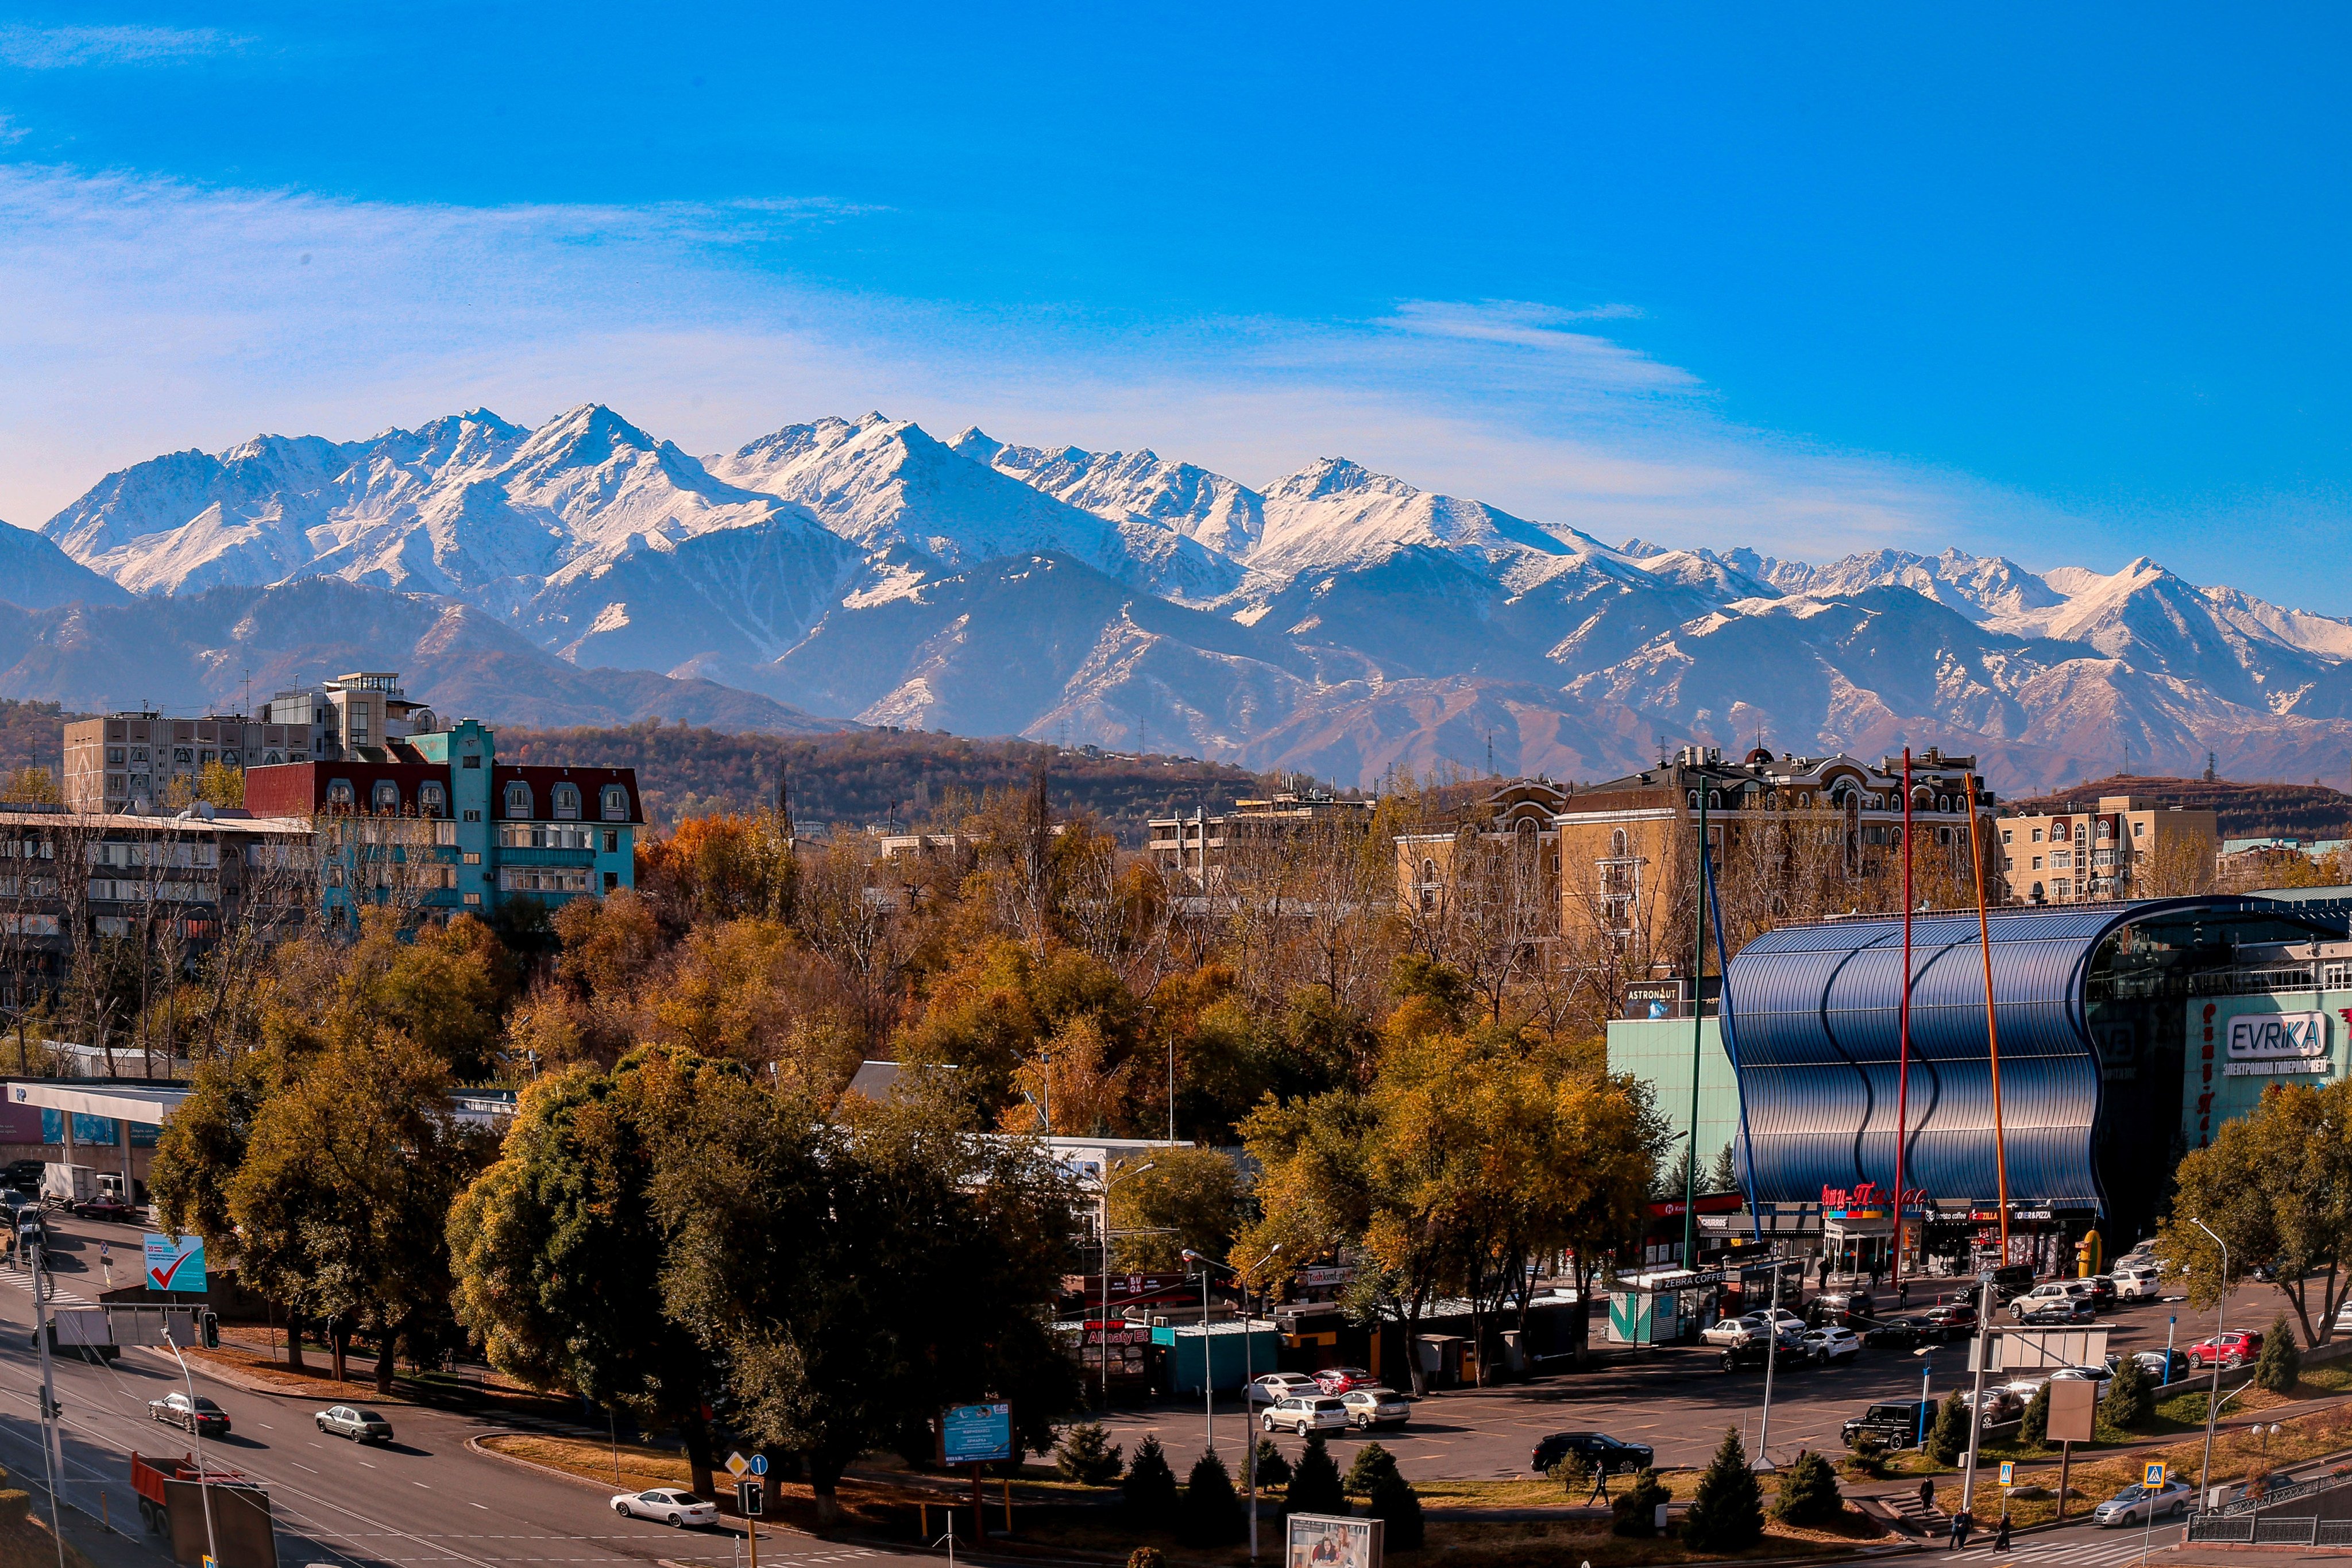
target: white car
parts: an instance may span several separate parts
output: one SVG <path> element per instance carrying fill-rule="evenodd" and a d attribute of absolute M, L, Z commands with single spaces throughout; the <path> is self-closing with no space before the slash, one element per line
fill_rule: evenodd
<path fill-rule="evenodd" d="M 2184 1483 L 2168 1479 L 2161 1488 L 2150 1489 L 2137 1484 L 2129 1485 L 2094 1510 L 2095 1524 L 2108 1528 L 2141 1524 L 2157 1518 L 2183 1515 L 2189 1511 L 2192 1489 Z"/>
<path fill-rule="evenodd" d="M 2032 1289 L 2012 1299 L 2008 1304 L 2013 1318 L 2021 1321 L 2038 1308 L 2088 1295 L 2089 1286 L 2081 1280 L 2053 1280 L 2035 1285 Z"/>
<path fill-rule="evenodd" d="M 1288 1395 L 1267 1408 L 1261 1416 L 1263 1428 L 1268 1432 L 1286 1428 L 1303 1437 L 1311 1431 L 1346 1431 L 1351 1424 L 1349 1411 L 1339 1396 L 1318 1394 Z"/>
<path fill-rule="evenodd" d="M 646 1519 L 678 1528 L 716 1526 L 719 1518 L 716 1504 L 680 1489 L 656 1489 L 635 1493 L 616 1494 L 611 1500 L 614 1511 L 623 1517 Z"/>
<path fill-rule="evenodd" d="M 1404 1426 L 1411 1416 L 1410 1405 L 1402 1394 L 1385 1386 L 1376 1385 L 1350 1390 L 1339 1397 L 1351 1424 L 1364 1429 L 1384 1425 Z"/>
<path fill-rule="evenodd" d="M 2158 1299 L 2162 1291 L 2162 1277 L 2160 1269 L 2152 1263 L 2119 1266 L 2111 1275 L 2118 1300 Z"/>
<path fill-rule="evenodd" d="M 1713 1345 L 1737 1347 L 1742 1346 L 1761 1336 L 1763 1331 L 1760 1318 L 1753 1321 L 1747 1318 L 1724 1318 L 1701 1330 L 1701 1342 Z"/>
<path fill-rule="evenodd" d="M 1286 1397 L 1297 1394 L 1311 1394 L 1319 1391 L 1312 1377 L 1305 1374 L 1275 1373 L 1262 1375 L 1253 1380 L 1248 1386 L 1247 1402 L 1252 1406 L 1274 1404 Z"/>
<path fill-rule="evenodd" d="M 1818 1363 L 1848 1359 L 1860 1354 L 1862 1341 L 1852 1330 L 1842 1326 L 1831 1326 L 1811 1331 L 1803 1335 L 1801 1344 L 1804 1353 Z"/>

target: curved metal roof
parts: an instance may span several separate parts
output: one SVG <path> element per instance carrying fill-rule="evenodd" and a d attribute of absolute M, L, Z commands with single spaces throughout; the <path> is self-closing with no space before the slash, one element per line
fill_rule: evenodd
<path fill-rule="evenodd" d="M 1871 1182 L 1893 1187 L 1904 955 L 1901 915 L 1782 928 L 1757 938 L 1731 960 L 1725 974 L 1739 1090 L 1748 1124 L 1750 1194 L 1759 1202 L 1818 1203 L 1822 1189 Z M 2101 1066 L 2084 1022 L 2084 978 L 2100 942 L 2123 926 L 2179 910 L 2294 914 L 2260 900 L 2198 898 L 1991 913 L 1989 920 L 2009 1190 L 2011 1198 L 2104 1207 L 2092 1148 L 2101 1101 Z M 1906 1184 L 1939 1198 L 1992 1198 L 1997 1194 L 1992 1097 L 1979 920 L 1972 910 L 1915 916 Z"/>

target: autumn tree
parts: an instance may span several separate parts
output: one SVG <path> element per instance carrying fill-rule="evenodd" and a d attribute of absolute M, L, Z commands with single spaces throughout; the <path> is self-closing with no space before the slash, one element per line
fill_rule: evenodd
<path fill-rule="evenodd" d="M 1108 1201 L 1117 1268 L 1129 1270 L 1165 1271 L 1179 1268 L 1185 1250 L 1221 1259 L 1232 1247 L 1242 1212 L 1243 1192 L 1241 1176 L 1231 1159 L 1213 1149 L 1167 1147 L 1150 1152 L 1150 1170 L 1138 1170 L 1112 1186 Z"/>

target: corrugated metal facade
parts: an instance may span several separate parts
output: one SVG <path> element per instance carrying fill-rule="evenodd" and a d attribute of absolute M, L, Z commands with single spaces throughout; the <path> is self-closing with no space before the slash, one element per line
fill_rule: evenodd
<path fill-rule="evenodd" d="M 1756 939 L 1729 963 L 1727 976 L 1741 1093 L 1749 1128 L 1751 1191 L 1760 1203 L 1818 1203 L 1824 1187 L 1894 1184 L 1903 952 L 1900 916 L 1787 928 Z M 2084 1022 L 2084 976 L 2103 940 L 2137 919 L 2185 908 L 2244 909 L 2245 900 L 2184 900 L 2071 909 L 2001 910 L 1990 918 L 2009 1190 L 2012 1201 L 2103 1206 L 2094 1146 L 2102 1093 L 2101 1065 Z M 1906 1183 L 1940 1199 L 1993 1199 L 1997 1194 L 1991 1079 L 1978 921 L 1973 911 L 1915 917 Z"/>

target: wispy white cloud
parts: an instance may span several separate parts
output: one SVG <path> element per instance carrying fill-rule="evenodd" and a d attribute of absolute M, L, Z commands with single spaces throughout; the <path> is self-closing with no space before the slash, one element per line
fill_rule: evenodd
<path fill-rule="evenodd" d="M 0 146 L 11 145 L 25 139 L 28 132 L 26 128 L 17 123 L 13 117 L 0 112 Z"/>
<path fill-rule="evenodd" d="M 0 64 L 32 69 L 58 69 L 98 67 L 164 65 L 217 55 L 243 47 L 250 40 L 215 29 L 125 26 L 42 26 L 0 25 Z"/>
<path fill-rule="evenodd" d="M 1702 381 L 1591 330 L 1632 308 L 1414 300 L 1366 321 L 1202 319 L 1115 330 L 1046 312 L 1009 316 L 795 282 L 781 269 L 820 228 L 860 223 L 866 210 L 822 200 L 636 206 L 387 205 L 0 164 L 0 517 L 37 525 L 109 470 L 167 449 L 226 447 L 260 431 L 351 437 L 479 404 L 527 423 L 585 400 L 604 401 L 692 451 L 718 451 L 795 419 L 877 407 L 947 433 L 973 422 L 1005 438 L 1159 449 L 1262 484 L 1319 456 L 1345 455 L 1410 479 L 1596 533 L 1818 555 L 1865 545 L 1983 542 L 1988 520 L 2029 518 L 2034 510 L 1969 481 L 1864 456 L 1815 450 L 1724 423 Z"/>

